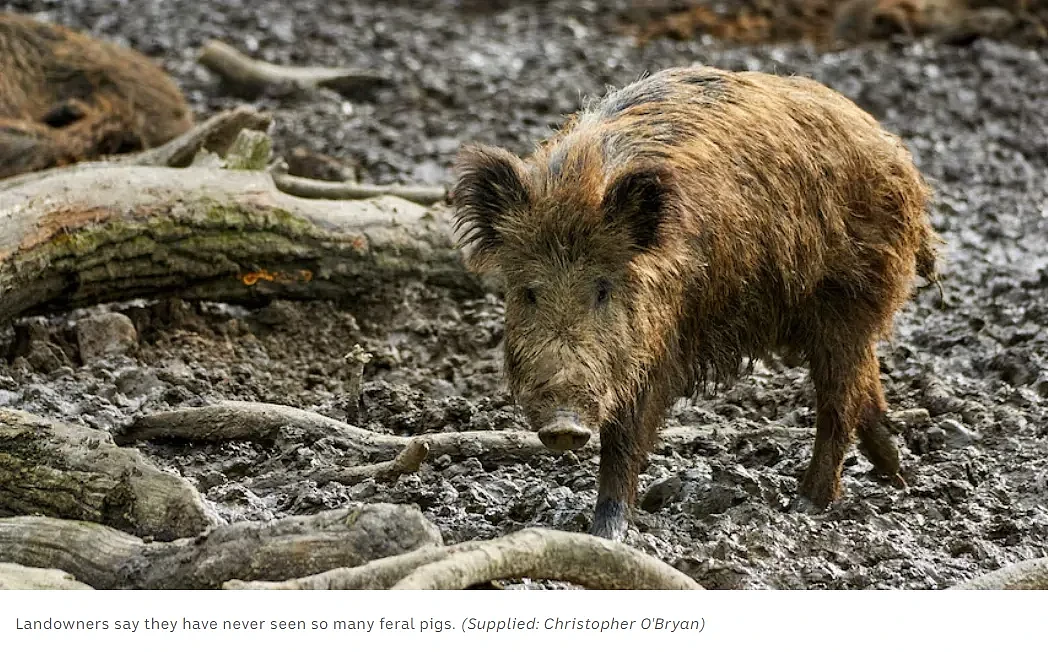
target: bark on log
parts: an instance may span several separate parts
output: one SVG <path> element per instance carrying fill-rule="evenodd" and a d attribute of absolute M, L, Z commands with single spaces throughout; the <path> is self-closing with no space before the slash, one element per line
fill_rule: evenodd
<path fill-rule="evenodd" d="M 31 514 L 96 522 L 146 537 L 164 541 L 197 535 L 221 521 L 204 504 L 196 489 L 184 479 L 157 469 L 137 451 L 117 447 L 107 433 L 58 423 L 23 412 L 5 409 L 0 411 L 0 516 Z"/>
<path fill-rule="evenodd" d="M 61 310 L 102 302 L 171 295 L 187 298 L 235 302 L 258 301 L 265 298 L 348 300 L 408 278 L 477 291 L 479 283 L 462 265 L 448 220 L 413 203 L 389 197 L 366 201 L 344 202 L 299 199 L 278 191 L 269 174 L 207 169 L 103 166 L 74 168 L 39 179 L 31 179 L 0 192 L 0 323 L 28 313 Z"/>
<path fill-rule="evenodd" d="M 16 564 L 0 563 L 0 590 L 89 590 L 93 588 L 78 581 L 69 573 L 56 569 L 48 569 L 27 567 Z"/>
<path fill-rule="evenodd" d="M 280 580 L 318 573 L 332 568 L 361 565 L 375 559 L 396 555 L 426 546 L 441 546 L 442 540 L 438 530 L 413 506 L 375 504 L 353 509 L 341 509 L 305 517 L 291 517 L 265 523 L 243 522 L 218 527 L 203 536 L 161 543 L 149 543 L 131 535 L 94 523 L 29 516 L 0 519 L 0 561 L 36 567 L 61 569 L 96 589 L 215 589 L 228 580 Z"/>
<path fill-rule="evenodd" d="M 262 589 L 351 590 L 402 589 L 456 590 L 491 581 L 525 577 L 565 581 L 593 589 L 702 589 L 694 580 L 665 563 L 627 545 L 588 535 L 533 528 L 489 541 L 474 541 L 436 549 L 422 549 L 391 558 L 377 560 L 358 568 L 336 569 L 312 576 L 280 582 L 226 582 L 224 589 Z"/>
<path fill-rule="evenodd" d="M 365 199 L 385 195 L 399 197 L 423 205 L 430 205 L 447 200 L 447 189 L 440 186 L 417 186 L 373 185 L 345 182 L 332 182 L 294 176 L 274 170 L 273 175 L 275 184 L 280 190 L 289 194 L 305 198 L 336 200 L 348 200 Z"/>
<path fill-rule="evenodd" d="M 204 45 L 198 59 L 200 63 L 221 77 L 236 90 L 250 94 L 265 92 L 281 94 L 317 87 L 328 88 L 346 96 L 388 82 L 387 76 L 377 72 L 346 68 L 283 66 L 256 60 L 245 55 L 226 43 L 212 40 Z"/>
<path fill-rule="evenodd" d="M 1017 563 L 969 580 L 953 587 L 958 590 L 1048 590 L 1048 558 L 1038 558 Z"/>

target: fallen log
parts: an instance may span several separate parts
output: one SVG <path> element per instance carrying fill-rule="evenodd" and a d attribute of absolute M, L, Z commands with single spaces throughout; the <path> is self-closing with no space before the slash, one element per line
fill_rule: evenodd
<path fill-rule="evenodd" d="M 268 173 L 191 168 L 180 169 L 108 166 L 74 167 L 0 189 L 0 323 L 30 313 L 63 310 L 97 303 L 164 296 L 232 302 L 256 302 L 268 298 L 349 300 L 408 279 L 478 291 L 478 280 L 463 268 L 448 219 L 413 203 L 389 197 L 365 201 L 337 202 L 296 198 L 278 191 Z"/>
<path fill-rule="evenodd" d="M 1016 563 L 986 574 L 974 578 L 953 587 L 958 590 L 1048 590 L 1048 558 L 1037 558 Z"/>
<path fill-rule="evenodd" d="M 347 96 L 388 82 L 388 76 L 378 72 L 348 68 L 281 66 L 251 58 L 225 43 L 213 40 L 206 43 L 199 54 L 198 61 L 207 68 L 218 75 L 235 90 L 247 94 L 267 92 L 271 94 L 284 94 L 312 88 L 327 88 Z"/>
<path fill-rule="evenodd" d="M 220 526 L 201 536 L 169 542 L 149 542 L 111 528 L 87 522 L 28 516 L 0 519 L 0 561 L 41 568 L 55 568 L 72 574 L 77 580 L 97 589 L 215 589 L 231 579 L 276 581 L 318 573 L 333 568 L 358 566 L 375 559 L 397 555 L 426 546 L 441 546 L 440 532 L 413 506 L 377 504 L 351 509 L 334 510 L 311 516 L 286 518 L 268 522 L 244 522 Z"/>
<path fill-rule="evenodd" d="M 206 507 L 197 490 L 184 479 L 156 468 L 137 451 L 117 447 L 107 433 L 86 428 L 62 424 L 21 411 L 2 409 L 0 413 L 0 516 L 32 514 L 100 523 L 144 537 L 165 541 L 198 535 L 221 520 Z"/>
<path fill-rule="evenodd" d="M 702 588 L 694 580 L 665 563 L 627 545 L 590 535 L 532 528 L 490 541 L 473 541 L 440 548 L 425 548 L 394 557 L 377 560 L 356 568 L 334 569 L 317 575 L 278 582 L 257 582 L 231 581 L 223 585 L 224 589 L 372 590 L 376 589 L 435 590 L 456 590 L 493 581 L 526 577 L 570 582 L 591 589 L 658 589 L 681 590 Z"/>
<path fill-rule="evenodd" d="M 0 563 L 0 590 L 89 590 L 93 588 L 78 581 L 70 574 L 57 569 L 48 569 L 28 567 L 16 564 Z"/>

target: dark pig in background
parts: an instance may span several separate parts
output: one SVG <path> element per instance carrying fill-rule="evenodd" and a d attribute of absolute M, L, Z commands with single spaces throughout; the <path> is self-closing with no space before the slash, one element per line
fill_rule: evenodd
<path fill-rule="evenodd" d="M 937 238 L 926 216 L 928 190 L 903 143 L 848 99 L 810 79 L 696 67 L 666 70 L 637 81 L 587 106 L 525 160 L 495 147 L 472 145 L 461 152 L 452 200 L 469 263 L 475 270 L 497 272 L 505 282 L 505 366 L 510 389 L 544 444 L 555 451 L 577 449 L 599 431 L 601 450 L 599 490 L 591 532 L 611 539 L 624 536 L 639 477 L 667 409 L 676 398 L 701 391 L 737 376 L 750 361 L 776 353 L 808 363 L 816 392 L 816 438 L 811 462 L 799 486 L 795 508 L 822 509 L 839 497 L 843 460 L 856 432 L 862 452 L 889 481 L 903 487 L 898 451 L 883 422 L 886 408 L 875 345 L 891 333 L 894 315 L 912 294 L 916 274 L 934 280 Z"/>
<path fill-rule="evenodd" d="M 148 58 L 137 52 L 92 38 L 72 30 L 11 13 L 0 13 L 0 178 L 115 154 L 158 146 L 187 131 L 192 125 L 191 111 L 173 80 Z"/>

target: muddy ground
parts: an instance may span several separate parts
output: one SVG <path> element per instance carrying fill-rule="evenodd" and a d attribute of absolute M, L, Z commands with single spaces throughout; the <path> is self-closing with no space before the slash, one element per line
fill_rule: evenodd
<path fill-rule="evenodd" d="M 194 1 L 20 0 L 0 7 L 29 12 L 141 49 L 161 61 L 183 86 L 200 116 L 241 103 L 194 63 L 196 47 L 215 36 L 273 62 L 364 65 L 391 72 L 396 85 L 367 97 L 347 98 L 323 92 L 306 98 L 255 98 L 255 105 L 275 111 L 277 150 L 302 146 L 356 163 L 367 181 L 443 183 L 459 143 L 480 139 L 523 153 L 586 96 L 630 81 L 647 70 L 692 63 L 811 76 L 848 95 L 904 137 L 937 191 L 932 220 L 948 242 L 943 268 L 949 307 L 939 307 L 935 290 L 922 291 L 899 317 L 895 340 L 880 351 L 891 410 L 926 408 L 931 419 L 898 427 L 911 488 L 903 493 L 877 482 L 867 461 L 854 452 L 847 460 L 844 499 L 820 516 L 785 511 L 810 454 L 812 437 L 790 437 L 785 428 L 813 426 L 813 396 L 804 370 L 769 365 L 709 399 L 682 401 L 673 410 L 667 425 L 715 425 L 717 434 L 685 451 L 658 450 L 642 478 L 642 492 L 654 486 L 626 539 L 714 588 L 940 588 L 1015 560 L 1048 555 L 1048 190 L 1048 65 L 1045 52 L 995 40 L 955 47 L 924 42 L 871 44 L 822 54 L 803 44 L 733 48 L 706 40 L 653 40 L 640 47 L 591 2 L 478 3 L 425 0 L 406 2 L 235 0 Z M 9 359 L 0 362 L 0 405 L 111 430 L 144 413 L 227 398 L 273 401 L 345 417 L 349 372 L 341 357 L 357 342 L 376 355 L 365 371 L 363 426 L 406 436 L 445 429 L 523 427 L 499 377 L 502 304 L 496 296 L 457 296 L 431 287 L 376 288 L 371 299 L 350 305 L 275 303 L 261 308 L 148 302 L 31 319 L 2 335 Z M 336 451 L 302 447 L 280 451 L 249 442 L 218 445 L 143 444 L 156 463 L 191 478 L 227 519 L 261 519 L 314 512 L 358 500 L 417 503 L 451 541 L 491 537 L 533 525 L 585 531 L 595 497 L 597 461 L 551 456 L 507 467 L 436 459 L 392 484 L 301 484 L 249 491 L 247 480 L 338 455 Z M 75 335 L 78 319 L 110 309 L 126 313 L 139 328 L 140 346 L 130 354 L 83 360 Z"/>

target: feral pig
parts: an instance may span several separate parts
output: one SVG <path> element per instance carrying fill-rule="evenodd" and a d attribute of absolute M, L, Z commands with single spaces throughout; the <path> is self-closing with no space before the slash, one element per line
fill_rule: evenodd
<path fill-rule="evenodd" d="M 0 178 L 113 154 L 157 146 L 190 129 L 193 116 L 178 87 L 161 69 L 137 52 L 96 40 L 63 27 L 43 23 L 15 14 L 0 12 Z"/>
<path fill-rule="evenodd" d="M 452 198 L 467 260 L 473 269 L 500 273 L 506 292 L 504 356 L 510 390 L 546 446 L 558 451 L 578 448 L 599 430 L 601 451 L 599 489 L 592 532 L 612 539 L 624 536 L 639 477 L 665 412 L 677 397 L 705 390 L 737 376 L 751 361 L 777 353 L 808 363 L 816 393 L 816 441 L 795 508 L 823 508 L 839 497 L 842 462 L 856 430 L 862 450 L 878 471 L 901 486 L 899 453 L 882 421 L 886 410 L 875 347 L 892 330 L 893 316 L 911 294 L 916 273 L 934 279 L 937 239 L 925 214 L 929 192 L 904 145 L 848 99 L 810 79 L 695 67 L 666 70 L 639 80 L 587 106 L 525 160 L 492 146 L 470 145 L 460 152 Z"/>

